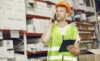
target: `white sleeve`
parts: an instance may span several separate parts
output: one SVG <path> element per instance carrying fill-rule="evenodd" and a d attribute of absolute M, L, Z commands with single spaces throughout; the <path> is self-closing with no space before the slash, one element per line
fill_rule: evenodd
<path fill-rule="evenodd" d="M 80 40 L 79 32 L 76 38 L 76 42 L 79 41 L 80 43 L 81 38 Z"/>

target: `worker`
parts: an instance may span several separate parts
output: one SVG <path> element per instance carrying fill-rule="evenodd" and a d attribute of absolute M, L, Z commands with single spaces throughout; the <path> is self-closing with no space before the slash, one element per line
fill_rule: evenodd
<path fill-rule="evenodd" d="M 48 44 L 48 48 L 47 61 L 77 61 L 77 56 L 78 56 L 80 52 L 79 47 L 79 43 L 80 39 L 77 27 L 71 24 L 69 24 L 66 22 L 66 18 L 71 15 L 71 9 L 70 5 L 66 2 L 64 1 L 59 2 L 58 4 L 55 4 L 56 14 L 56 18 L 57 24 L 53 23 L 49 25 L 48 30 L 47 28 L 46 33 L 45 31 L 41 37 L 41 41 L 44 43 L 47 43 Z M 67 40 L 71 39 L 70 40 L 72 39 L 73 41 L 75 38 L 75 43 L 72 45 L 66 46 L 66 49 L 69 51 L 63 52 L 59 52 L 60 47 L 63 41 L 63 39 Z M 62 57 L 63 55 L 63 59 Z"/>

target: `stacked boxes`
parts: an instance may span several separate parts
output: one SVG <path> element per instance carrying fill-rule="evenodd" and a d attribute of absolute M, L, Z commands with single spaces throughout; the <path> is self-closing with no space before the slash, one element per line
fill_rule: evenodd
<path fill-rule="evenodd" d="M 92 16 L 86 18 L 88 19 L 88 20 L 92 22 L 97 21 L 97 19 L 95 15 Z"/>
<path fill-rule="evenodd" d="M 46 0 L 54 3 L 57 3 L 61 1 L 62 0 Z"/>
<path fill-rule="evenodd" d="M 48 47 L 45 43 L 45 45 L 42 43 L 40 38 L 36 38 L 32 39 L 28 39 L 28 40 L 27 44 L 28 42 L 27 47 L 27 51 L 35 53 L 35 52 L 46 51 L 48 50 Z M 24 51 L 24 46 L 22 45 L 18 45 L 20 46 L 17 46 L 15 50 L 18 51 Z"/>
<path fill-rule="evenodd" d="M 0 29 L 4 29 L 17 30 L 26 30 L 26 24 L 25 11 L 25 5 L 24 0 L 10 0 L 4 1 L 6 0 L 1 0 L 0 5 L 1 9 L 0 7 Z"/>
<path fill-rule="evenodd" d="M 15 57 L 16 57 L 15 61 L 27 61 L 26 57 L 24 56 L 26 55 L 18 54 L 16 52 Z"/>
<path fill-rule="evenodd" d="M 73 1 L 74 5 L 73 3 L 73 8 L 81 10 L 86 10 L 86 6 L 83 1 L 84 0 L 78 0 L 80 1 L 74 0 Z"/>
<path fill-rule="evenodd" d="M 49 10 L 47 3 L 43 3 L 43 2 L 36 1 L 35 4 L 35 6 L 33 7 L 28 7 L 27 10 L 27 14 L 37 15 L 40 16 L 51 17 L 52 16 L 52 12 L 53 11 Z"/>
<path fill-rule="evenodd" d="M 0 52 L 3 52 L 1 53 L 0 54 L 0 59 L 1 57 L 0 61 L 2 60 L 15 59 L 14 52 L 13 44 L 13 40 L 1 40 L 0 43 Z"/>
<path fill-rule="evenodd" d="M 82 13 L 79 15 L 81 16 L 81 20 L 86 20 L 86 14 Z"/>
<path fill-rule="evenodd" d="M 71 7 L 73 7 L 73 0 L 66 0 L 64 1 L 68 2 Z"/>
<path fill-rule="evenodd" d="M 48 29 L 49 24 L 49 20 L 37 19 L 33 18 L 35 19 L 32 19 L 28 20 L 28 32 L 34 33 L 44 33 L 42 32 L 46 31 L 47 27 Z M 33 31 L 34 32 L 32 32 L 32 31 Z"/>

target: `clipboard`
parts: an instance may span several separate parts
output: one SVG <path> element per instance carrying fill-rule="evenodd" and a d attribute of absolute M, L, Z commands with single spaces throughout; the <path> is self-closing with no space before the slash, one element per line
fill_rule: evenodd
<path fill-rule="evenodd" d="M 74 44 L 76 40 L 63 40 L 63 41 L 60 47 L 59 52 L 68 52 L 68 50 L 66 48 L 67 46 L 72 45 Z"/>

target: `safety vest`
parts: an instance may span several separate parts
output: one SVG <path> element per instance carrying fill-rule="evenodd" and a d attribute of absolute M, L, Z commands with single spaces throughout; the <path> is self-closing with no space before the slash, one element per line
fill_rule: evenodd
<path fill-rule="evenodd" d="M 48 41 L 48 52 L 47 61 L 63 61 L 61 60 L 66 61 L 77 61 L 77 57 L 72 54 L 73 53 L 67 52 L 59 52 L 59 49 L 62 43 L 62 37 L 61 32 L 58 26 L 56 24 L 52 26 L 51 33 L 51 40 Z M 70 40 L 68 39 L 72 40 L 76 40 L 76 37 L 78 33 L 78 31 L 76 26 L 70 25 L 68 23 L 66 30 L 66 32 L 64 36 L 64 40 Z"/>

